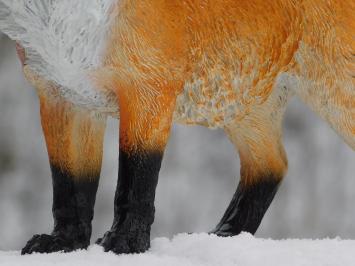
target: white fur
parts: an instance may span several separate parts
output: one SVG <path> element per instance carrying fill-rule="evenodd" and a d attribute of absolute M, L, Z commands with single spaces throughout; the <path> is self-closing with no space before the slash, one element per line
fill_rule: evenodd
<path fill-rule="evenodd" d="M 53 82 L 59 86 L 62 95 L 77 104 L 87 105 L 91 108 L 107 106 L 107 98 L 105 94 L 96 89 L 90 80 L 89 72 L 100 66 L 100 58 L 105 46 L 105 42 L 112 16 L 111 8 L 116 0 L 0 0 L 0 29 L 12 39 L 20 43 L 26 49 L 26 64 L 35 72 L 42 77 Z"/>

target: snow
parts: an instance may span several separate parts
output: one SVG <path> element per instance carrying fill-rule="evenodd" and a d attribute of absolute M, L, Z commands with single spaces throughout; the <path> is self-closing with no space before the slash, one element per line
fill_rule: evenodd
<path fill-rule="evenodd" d="M 106 253 L 97 245 L 92 246 L 86 251 L 82 250 L 70 253 L 37 254 L 21 256 L 19 251 L 7 252 L 0 252 L 0 266 L 49 266 L 53 265 L 57 266 L 64 265 L 69 266 L 114 265 L 177 266 L 198 266 L 205 265 L 210 266 L 221 265 L 225 266 L 234 265 L 252 266 L 256 265 L 271 266 L 308 266 L 328 266 L 340 266 L 355 265 L 355 240 L 349 240 L 334 239 L 314 240 L 282 240 L 258 239 L 247 233 L 243 233 L 239 236 L 227 238 L 221 238 L 214 235 L 202 234 L 179 234 L 171 240 L 164 238 L 158 238 L 152 241 L 152 246 L 150 250 L 143 254 L 119 255 L 112 253 Z"/>

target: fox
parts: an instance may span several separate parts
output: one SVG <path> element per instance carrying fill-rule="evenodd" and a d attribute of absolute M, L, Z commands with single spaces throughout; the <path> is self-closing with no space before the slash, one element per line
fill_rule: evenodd
<path fill-rule="evenodd" d="M 103 151 L 103 141 L 107 116 L 116 117 L 119 122 L 119 164 L 118 179 L 114 202 L 114 217 L 112 226 L 97 242 L 104 250 L 119 254 L 144 252 L 150 248 L 150 232 L 155 213 L 154 200 L 162 160 L 173 123 L 223 129 L 241 159 L 240 180 L 235 193 L 220 222 L 209 233 L 224 237 L 234 236 L 244 232 L 255 234 L 287 171 L 288 163 L 282 140 L 282 122 L 289 100 L 294 96 L 298 97 L 333 128 L 351 148 L 355 149 L 355 1 L 325 0 L 122 0 L 51 1 L 0 0 L 0 29 L 17 43 L 17 50 L 26 77 L 37 91 L 40 104 L 40 117 L 47 148 L 53 183 L 53 208 L 54 226 L 51 234 L 34 235 L 22 250 L 22 254 L 43 253 L 84 249 L 90 245 L 95 199 L 100 177 Z"/>

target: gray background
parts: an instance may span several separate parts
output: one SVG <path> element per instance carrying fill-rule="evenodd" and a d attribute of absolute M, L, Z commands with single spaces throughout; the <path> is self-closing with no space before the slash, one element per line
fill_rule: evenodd
<path fill-rule="evenodd" d="M 284 129 L 284 139 L 289 161 L 289 172 L 264 219 L 256 235 L 260 237 L 283 238 L 319 238 L 339 236 L 343 238 L 355 238 L 355 153 L 321 120 L 296 98 L 291 101 L 285 118 Z M 35 91 L 24 79 L 15 52 L 13 43 L 0 33 L 0 250 L 9 250 L 20 249 L 34 233 L 49 233 L 52 227 L 51 206 L 52 196 L 51 181 L 45 145 L 40 126 L 38 102 Z M 173 130 L 163 163 L 158 187 L 156 204 L 157 208 L 156 217 L 152 235 L 170 237 L 179 232 L 202 232 L 213 228 L 222 216 L 234 192 L 239 179 L 239 160 L 232 146 L 222 131 L 176 125 Z M 93 230 L 93 240 L 101 235 L 110 227 L 113 215 L 113 200 L 117 174 L 118 144 L 117 120 L 110 120 L 107 128 L 102 176 L 97 198 Z"/>

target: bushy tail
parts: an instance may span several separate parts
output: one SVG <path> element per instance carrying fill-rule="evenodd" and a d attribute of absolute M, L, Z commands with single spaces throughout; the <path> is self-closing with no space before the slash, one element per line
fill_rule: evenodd
<path fill-rule="evenodd" d="M 100 65 L 100 56 L 105 46 L 105 41 L 112 16 L 112 6 L 115 0 L 85 0 L 81 1 L 65 0 L 0 0 L 0 30 L 6 34 L 12 39 L 20 43 L 26 49 L 26 64 L 40 76 L 57 84 L 67 93 L 75 95 L 80 98 L 95 97 L 99 96 L 88 80 L 87 73 Z"/>

